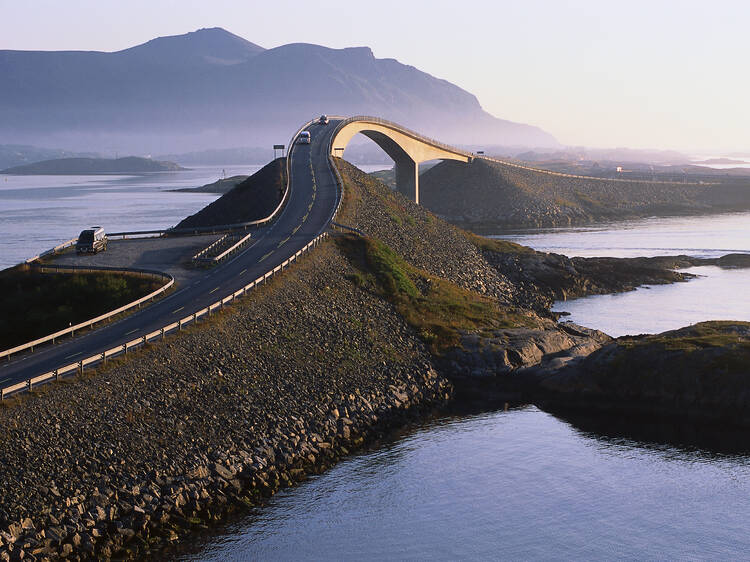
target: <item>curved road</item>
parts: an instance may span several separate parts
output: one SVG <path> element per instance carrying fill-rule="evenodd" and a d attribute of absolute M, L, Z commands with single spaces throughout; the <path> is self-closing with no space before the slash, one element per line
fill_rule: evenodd
<path fill-rule="evenodd" d="M 254 243 L 229 261 L 218 266 L 205 276 L 177 290 L 165 298 L 121 320 L 55 345 L 40 348 L 34 353 L 22 355 L 0 366 L 0 387 L 8 386 L 104 351 L 158 329 L 164 325 L 191 314 L 228 295 L 269 271 L 293 255 L 324 230 L 330 222 L 337 203 L 337 185 L 328 165 L 328 149 L 330 137 L 339 121 L 332 120 L 326 125 L 314 124 L 309 127 L 312 139 L 310 146 L 296 143 L 290 150 L 291 166 L 290 194 L 286 206 L 275 221 L 254 233 Z"/>

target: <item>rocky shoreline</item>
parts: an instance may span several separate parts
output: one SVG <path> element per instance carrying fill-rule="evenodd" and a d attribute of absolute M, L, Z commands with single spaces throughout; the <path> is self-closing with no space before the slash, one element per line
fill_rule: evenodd
<path fill-rule="evenodd" d="M 667 263 L 622 262 L 619 270 L 606 262 L 580 262 L 518 246 L 477 239 L 432 215 L 345 162 L 338 162 L 348 188 L 339 221 L 359 229 L 407 265 L 380 290 L 373 282 L 376 274 L 343 250 L 340 237 L 319 247 L 311 255 L 222 314 L 80 378 L 50 386 L 0 408 L 0 423 L 5 429 L 0 448 L 4 477 L 0 482 L 0 560 L 40 560 L 156 556 L 163 547 L 249 506 L 258 505 L 276 491 L 330 466 L 339 458 L 459 396 L 486 402 L 523 399 L 539 374 L 563 372 L 596 350 L 613 344 L 606 334 L 556 321 L 547 306 L 558 294 L 583 295 L 647 282 L 683 280 L 684 276 L 666 271 Z M 440 304 L 467 315 L 453 326 L 405 316 L 403 306 L 414 305 L 421 314 Z M 449 347 L 436 348 L 438 328 L 448 330 Z M 398 291 L 400 283 L 408 293 L 400 302 L 387 297 L 387 290 Z M 500 310 L 502 318 L 483 319 L 480 311 Z M 631 273 L 623 282 L 618 271 Z"/>
<path fill-rule="evenodd" d="M 0 560 L 30 559 L 135 557 L 188 533 L 193 527 L 220 520 L 228 511 L 261 501 L 267 495 L 333 463 L 337 458 L 451 398 L 451 382 L 436 372 L 422 343 L 390 306 L 345 280 L 349 266 L 329 242 L 300 264 L 206 326 L 192 328 L 82 378 L 46 388 L 0 410 L 0 421 L 5 429 L 0 451 L 4 477 L 0 483 Z"/>
<path fill-rule="evenodd" d="M 589 355 L 558 369 L 550 369 L 543 365 L 527 370 L 527 384 L 533 390 L 534 402 L 545 409 L 613 414 L 633 414 L 695 420 L 741 427 L 750 426 L 750 322 L 713 321 L 700 323 L 680 329 L 652 335 L 622 337 L 611 341 Z"/>

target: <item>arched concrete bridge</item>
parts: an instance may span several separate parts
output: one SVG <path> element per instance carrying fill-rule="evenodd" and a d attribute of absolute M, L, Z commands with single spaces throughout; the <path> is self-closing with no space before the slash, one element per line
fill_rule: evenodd
<path fill-rule="evenodd" d="M 331 137 L 330 151 L 333 156 L 342 157 L 348 143 L 356 134 L 361 133 L 375 142 L 394 160 L 395 166 L 397 190 L 419 204 L 418 164 L 422 162 L 439 159 L 444 160 L 456 160 L 464 162 L 471 162 L 473 158 L 472 154 L 426 137 L 392 122 L 375 117 L 365 116 L 356 116 L 338 121 Z"/>

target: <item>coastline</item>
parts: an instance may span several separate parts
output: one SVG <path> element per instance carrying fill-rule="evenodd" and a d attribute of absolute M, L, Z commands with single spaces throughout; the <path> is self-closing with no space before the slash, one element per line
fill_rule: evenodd
<path fill-rule="evenodd" d="M 453 349 L 437 355 L 430 350 L 425 334 L 406 321 L 395 305 L 362 280 L 364 275 L 334 242 L 325 243 L 305 260 L 222 315 L 87 376 L 34 393 L 19 404 L 0 408 L 0 422 L 8 429 L 0 450 L 9 477 L 0 484 L 0 548 L 12 556 L 33 558 L 141 557 L 248 506 L 257 505 L 275 491 L 331 466 L 339 458 L 448 403 L 502 404 L 524 399 L 522 368 L 538 365 L 560 367 L 575 362 L 610 341 L 606 335 L 580 327 L 557 325 L 545 304 L 547 296 L 528 284 L 538 276 L 552 289 L 569 281 L 583 293 L 593 290 L 592 279 L 604 291 L 609 281 L 598 272 L 561 277 L 570 265 L 568 258 L 490 242 L 488 247 L 375 182 L 354 168 L 340 163 L 347 187 L 342 219 L 385 244 L 409 262 L 415 290 L 429 297 L 433 285 L 446 283 L 509 310 L 524 304 L 523 323 L 489 331 L 480 323 L 472 329 L 460 329 Z M 547 266 L 526 279 L 513 277 L 517 259 L 539 261 Z M 664 270 L 659 264 L 646 270 L 646 280 Z"/>

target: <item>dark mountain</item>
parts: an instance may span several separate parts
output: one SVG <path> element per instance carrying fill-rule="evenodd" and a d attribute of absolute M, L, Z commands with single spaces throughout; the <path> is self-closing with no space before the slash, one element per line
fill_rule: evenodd
<path fill-rule="evenodd" d="M 496 118 L 483 111 L 476 98 L 461 88 L 392 59 L 376 59 L 369 47 L 334 49 L 308 44 L 291 44 L 267 50 L 221 29 L 205 29 L 184 35 L 154 39 L 142 45 L 114 53 L 73 51 L 55 52 L 0 51 L 0 73 L 4 81 L 0 93 L 0 143 L 50 143 L 82 149 L 115 149 L 142 152 L 164 152 L 281 143 L 300 124 L 318 114 L 372 114 L 388 118 L 449 142 L 547 147 L 557 145 L 551 136 L 537 128 Z"/>
<path fill-rule="evenodd" d="M 13 175 L 75 175 L 98 174 L 122 174 L 185 170 L 173 162 L 160 161 L 137 157 L 124 157 L 116 159 L 90 158 L 68 158 L 48 160 L 10 168 L 0 171 L 0 174 Z"/>

